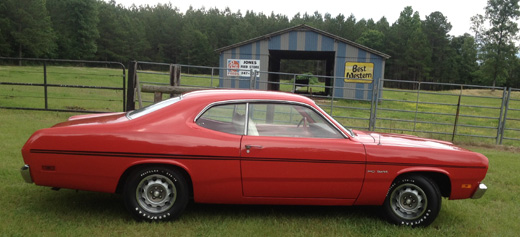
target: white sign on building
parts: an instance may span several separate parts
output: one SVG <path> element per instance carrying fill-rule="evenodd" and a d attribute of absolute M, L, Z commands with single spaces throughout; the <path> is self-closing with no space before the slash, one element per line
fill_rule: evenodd
<path fill-rule="evenodd" d="M 234 59 L 228 59 L 227 62 L 227 76 L 231 76 L 250 77 L 251 75 L 251 70 L 255 71 L 256 72 L 260 71 L 260 60 L 254 60 Z M 259 77 L 259 73 L 257 73 L 256 76 Z"/>

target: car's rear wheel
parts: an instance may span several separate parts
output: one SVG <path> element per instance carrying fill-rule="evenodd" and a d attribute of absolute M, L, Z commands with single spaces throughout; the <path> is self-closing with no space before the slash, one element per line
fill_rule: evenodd
<path fill-rule="evenodd" d="M 129 175 L 123 193 L 125 206 L 137 220 L 158 221 L 165 221 L 177 218 L 185 208 L 188 202 L 188 189 L 186 180 L 182 173 L 177 170 L 159 166 L 148 166 L 136 170 Z"/>
<path fill-rule="evenodd" d="M 435 183 L 425 177 L 417 175 L 412 175 L 399 178 L 391 185 L 385 201 L 383 207 L 390 222 L 398 225 L 415 226 L 427 226 L 433 222 L 437 216 L 440 210 L 442 201 L 439 189 Z"/>

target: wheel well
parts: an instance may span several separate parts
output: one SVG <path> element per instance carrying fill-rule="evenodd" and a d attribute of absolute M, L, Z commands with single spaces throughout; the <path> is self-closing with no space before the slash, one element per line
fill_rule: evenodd
<path fill-rule="evenodd" d="M 157 165 L 173 169 L 181 173 L 184 177 L 188 183 L 189 191 L 189 196 L 192 200 L 193 196 L 193 186 L 191 178 L 189 174 L 182 168 L 178 166 L 173 165 L 163 164 L 152 163 L 150 164 L 142 164 L 133 166 L 128 168 L 121 176 L 119 180 L 118 184 L 116 188 L 116 193 L 118 194 L 122 194 L 124 189 L 125 184 L 129 175 L 134 171 L 140 168 L 148 166 L 157 166 Z"/>
<path fill-rule="evenodd" d="M 441 193 L 441 196 L 445 197 L 449 197 L 451 194 L 451 183 L 450 179 L 446 174 L 435 172 L 411 172 L 409 173 L 405 173 L 398 176 L 395 180 L 396 180 L 403 176 L 412 175 L 417 175 L 422 176 L 427 178 L 433 182 L 437 185 Z"/>

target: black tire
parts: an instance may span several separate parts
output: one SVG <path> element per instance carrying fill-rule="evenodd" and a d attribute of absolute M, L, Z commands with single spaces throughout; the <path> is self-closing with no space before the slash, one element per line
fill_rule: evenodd
<path fill-rule="evenodd" d="M 416 227 L 424 227 L 430 225 L 435 219 L 440 211 L 442 201 L 439 189 L 436 184 L 426 177 L 415 175 L 411 175 L 401 177 L 395 180 L 389 190 L 383 206 L 383 208 L 388 219 L 392 224 Z"/>
<path fill-rule="evenodd" d="M 189 197 L 188 190 L 188 186 L 185 178 L 179 170 L 158 166 L 148 166 L 137 169 L 130 174 L 125 185 L 123 195 L 125 205 L 128 211 L 133 215 L 136 220 L 155 221 L 166 221 L 178 218 L 187 205 Z"/>

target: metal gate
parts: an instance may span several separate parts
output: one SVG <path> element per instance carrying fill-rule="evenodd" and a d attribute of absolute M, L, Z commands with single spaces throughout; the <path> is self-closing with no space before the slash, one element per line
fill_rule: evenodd
<path fill-rule="evenodd" d="M 505 107 L 504 118 L 502 122 L 501 128 L 502 128 L 500 140 L 499 144 L 503 144 L 504 141 L 509 144 L 514 144 L 515 141 L 520 141 L 520 89 L 509 88 L 506 102 Z"/>
<path fill-rule="evenodd" d="M 74 60 L 44 59 L 14 58 L 0 57 L 0 98 L 0 108 L 10 109 L 38 110 L 72 112 L 83 112 L 88 113 L 97 112 L 124 111 L 126 107 L 125 101 L 126 97 L 126 70 L 123 64 L 118 62 Z"/>

